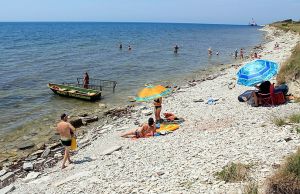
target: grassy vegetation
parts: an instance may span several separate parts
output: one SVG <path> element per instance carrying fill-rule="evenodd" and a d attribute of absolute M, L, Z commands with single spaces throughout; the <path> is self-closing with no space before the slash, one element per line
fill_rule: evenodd
<path fill-rule="evenodd" d="M 247 185 L 246 185 L 243 191 L 243 194 L 258 194 L 258 184 L 255 182 L 251 182 Z"/>
<path fill-rule="evenodd" d="M 300 44 L 298 44 L 294 49 L 294 50 L 291 57 L 282 65 L 278 75 L 277 80 L 279 84 L 285 83 L 292 80 L 300 79 Z M 291 20 L 285 20 L 287 21 L 277 22 L 270 25 L 276 27 L 279 29 L 286 31 L 292 31 L 300 34 L 300 22 L 295 22 Z"/>
<path fill-rule="evenodd" d="M 287 21 L 276 22 L 270 25 L 273 26 L 285 31 L 291 31 L 289 30 L 300 33 L 300 23 L 298 22 L 297 22 L 290 20 L 285 20 Z"/>
<path fill-rule="evenodd" d="M 282 194 L 299 194 L 300 192 L 300 150 L 299 148 L 298 152 L 292 155 L 286 159 L 285 164 L 281 166 L 277 173 L 275 173 L 272 177 L 268 179 L 268 189 L 267 193 Z"/>
<path fill-rule="evenodd" d="M 248 173 L 251 167 L 250 165 L 247 165 L 239 163 L 231 163 L 223 167 L 222 171 L 215 173 L 215 175 L 217 178 L 218 179 L 226 182 L 236 182 L 243 181 L 247 180 L 248 176 Z"/>
<path fill-rule="evenodd" d="M 273 119 L 273 123 L 277 126 L 279 127 L 285 125 L 289 123 L 290 124 L 295 124 L 300 123 L 300 113 L 296 113 L 291 115 L 287 118 L 283 118 L 274 116 Z M 289 121 L 289 122 L 287 121 L 288 119 Z"/>
<path fill-rule="evenodd" d="M 292 54 L 290 58 L 284 63 L 283 63 L 281 67 L 278 75 L 277 78 L 278 83 L 283 84 L 281 83 L 285 83 L 291 80 L 296 80 L 300 78 L 300 44 L 298 44 L 294 49 Z"/>
<path fill-rule="evenodd" d="M 300 114 L 294 114 L 289 117 L 290 122 L 295 123 L 300 123 Z"/>
<path fill-rule="evenodd" d="M 285 119 L 284 118 L 280 118 L 276 117 L 273 119 L 273 121 L 275 125 L 280 127 L 281 126 L 285 125 L 286 123 Z"/>

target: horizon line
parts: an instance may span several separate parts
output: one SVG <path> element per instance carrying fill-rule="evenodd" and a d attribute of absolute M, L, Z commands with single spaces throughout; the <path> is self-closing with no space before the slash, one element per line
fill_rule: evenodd
<path fill-rule="evenodd" d="M 165 24 L 187 24 L 204 25 L 236 25 L 243 26 L 247 26 L 250 24 L 239 24 L 221 23 L 206 23 L 188 22 L 162 22 L 138 21 L 50 21 L 52 20 L 46 21 L 8 21 L 1 21 L 0 19 L 0 23 L 140 23 Z M 264 25 L 266 24 L 260 24 L 262 25 L 257 25 L 259 26 Z"/>

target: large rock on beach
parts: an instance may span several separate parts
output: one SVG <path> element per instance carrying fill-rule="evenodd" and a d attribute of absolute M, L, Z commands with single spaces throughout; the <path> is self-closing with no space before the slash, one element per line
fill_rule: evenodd
<path fill-rule="evenodd" d="M 38 155 L 42 154 L 44 151 L 45 150 L 38 150 L 36 151 L 29 155 L 32 155 L 30 156 Z"/>
<path fill-rule="evenodd" d="M 51 142 L 56 142 L 60 140 L 60 135 L 59 134 L 55 134 L 48 140 Z"/>
<path fill-rule="evenodd" d="M 72 124 L 75 128 L 79 128 L 79 127 L 83 126 L 83 123 L 81 118 L 75 118 L 77 119 L 70 120 L 70 124 Z"/>
<path fill-rule="evenodd" d="M 3 168 L 0 172 L 0 177 L 4 175 L 4 173 L 5 175 L 7 171 L 4 169 Z"/>
<path fill-rule="evenodd" d="M 32 142 L 23 142 L 25 143 L 21 143 L 18 147 L 19 150 L 23 150 L 32 148 L 36 145 Z"/>
<path fill-rule="evenodd" d="M 94 117 L 81 117 L 82 122 L 83 124 L 88 123 L 89 123 L 93 122 L 98 121 L 98 117 L 96 116 L 92 116 Z"/>
<path fill-rule="evenodd" d="M 46 158 L 50 153 L 51 150 L 48 146 L 44 151 L 41 156 L 42 158 Z"/>
<path fill-rule="evenodd" d="M 31 155 L 24 160 L 26 161 L 32 161 L 37 159 L 39 157 L 36 155 Z"/>
<path fill-rule="evenodd" d="M 15 174 L 13 172 L 9 172 L 4 175 L 0 177 L 0 188 L 2 188 L 8 185 L 14 181 L 15 179 Z"/>
<path fill-rule="evenodd" d="M 99 102 L 99 106 L 102 110 L 103 109 L 107 108 L 106 104 L 100 103 Z"/>
<path fill-rule="evenodd" d="M 31 172 L 27 174 L 27 176 L 22 180 L 26 183 L 27 183 L 37 178 L 41 173 L 37 172 Z"/>
<path fill-rule="evenodd" d="M 46 162 L 45 160 L 44 167 L 48 168 L 52 167 L 56 164 L 56 160 L 53 158 L 48 159 Z"/>
<path fill-rule="evenodd" d="M 33 169 L 33 164 L 30 162 L 25 162 L 23 165 L 23 169 L 26 171 L 34 170 Z"/>
<path fill-rule="evenodd" d="M 51 144 L 47 144 L 47 147 L 52 150 L 53 149 L 57 148 L 57 147 L 61 146 L 61 143 L 59 142 L 58 142 Z"/>
<path fill-rule="evenodd" d="M 10 185 L 5 187 L 1 189 L 0 190 L 0 194 L 6 194 L 14 190 L 15 190 L 15 186 L 14 185 Z"/>
<path fill-rule="evenodd" d="M 37 160 L 37 161 L 33 163 L 34 170 L 41 171 L 43 168 L 43 164 L 44 166 L 45 159 L 41 159 Z"/>

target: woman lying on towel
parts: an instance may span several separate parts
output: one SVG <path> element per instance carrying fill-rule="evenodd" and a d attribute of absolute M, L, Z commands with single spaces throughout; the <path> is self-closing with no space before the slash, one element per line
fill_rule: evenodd
<path fill-rule="evenodd" d="M 142 125 L 142 126 L 137 129 L 133 129 L 123 133 L 122 135 L 121 133 L 121 137 L 128 138 L 134 137 L 139 138 L 143 138 L 151 136 L 155 136 L 154 135 L 156 131 L 156 128 L 154 123 L 154 119 L 153 118 L 149 118 L 148 121 L 149 122 Z"/>

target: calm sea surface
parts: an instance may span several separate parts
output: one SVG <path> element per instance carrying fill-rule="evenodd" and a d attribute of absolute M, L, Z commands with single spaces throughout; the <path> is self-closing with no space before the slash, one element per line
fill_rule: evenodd
<path fill-rule="evenodd" d="M 48 82 L 60 83 L 65 82 L 74 82 L 77 77 L 82 77 L 84 72 L 88 72 L 91 78 L 114 80 L 118 82 L 115 95 L 108 91 L 104 95 L 103 103 L 122 104 L 127 102 L 129 96 L 135 95 L 138 89 L 146 83 L 157 83 L 170 80 L 176 83 L 176 80 L 189 76 L 200 70 L 217 64 L 233 62 L 231 55 L 237 47 L 247 49 L 262 42 L 263 33 L 257 27 L 226 25 L 178 24 L 146 23 L 0 23 L 0 139 L 0 143 L 15 140 L 23 140 L 26 133 L 45 135 L 49 133 L 49 126 L 52 126 L 62 112 L 75 112 L 79 109 L 93 110 L 98 107 L 98 103 L 93 103 L 56 96 L 47 87 Z M 219 56 L 214 55 L 210 60 L 207 55 L 207 50 L 210 46 L 214 52 L 219 51 Z M 176 43 L 180 46 L 179 53 L 175 56 L 172 49 Z M 122 50 L 118 49 L 120 41 L 124 45 Z M 132 47 L 131 51 L 126 50 L 128 45 Z M 6 138 L 14 133 L 14 138 Z M 4 146 L 1 150 L 10 148 Z"/>

